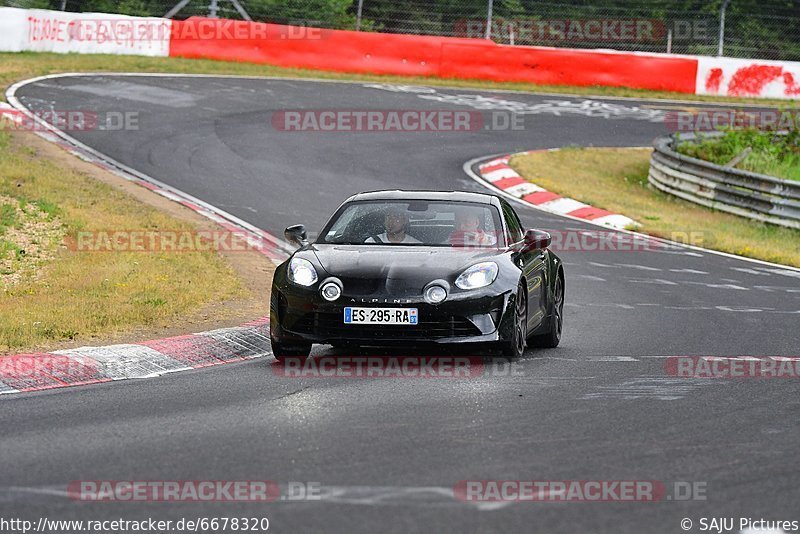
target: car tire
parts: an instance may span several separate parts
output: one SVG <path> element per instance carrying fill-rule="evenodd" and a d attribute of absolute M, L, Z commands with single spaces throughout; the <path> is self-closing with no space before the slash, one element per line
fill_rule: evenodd
<path fill-rule="evenodd" d="M 529 340 L 529 346 L 539 348 L 554 348 L 558 346 L 560 342 L 563 326 L 564 287 L 563 277 L 559 275 L 556 281 L 552 305 L 552 309 L 550 310 L 548 331 L 540 335 L 532 336 Z"/>
<path fill-rule="evenodd" d="M 518 358 L 522 356 L 526 347 L 527 333 L 527 291 L 524 284 L 520 282 L 515 298 L 514 311 L 514 324 L 511 339 L 504 342 L 501 346 L 501 352 L 503 357 L 510 359 Z"/>
<path fill-rule="evenodd" d="M 299 358 L 304 360 L 309 357 L 312 346 L 310 343 L 306 344 L 299 344 L 287 345 L 275 341 L 271 339 L 271 344 L 273 355 L 277 361 L 281 362 L 288 358 Z"/>

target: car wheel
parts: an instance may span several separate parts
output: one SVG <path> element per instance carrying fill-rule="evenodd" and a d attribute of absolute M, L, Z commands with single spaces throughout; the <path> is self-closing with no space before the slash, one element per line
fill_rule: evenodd
<path fill-rule="evenodd" d="M 562 277 L 559 275 L 556 281 L 551 312 L 550 315 L 549 328 L 546 333 L 532 337 L 530 341 L 531 346 L 542 348 L 554 348 L 559 345 L 561 337 L 563 325 L 564 285 Z"/>
<path fill-rule="evenodd" d="M 276 360 L 283 361 L 287 358 L 295 358 L 306 359 L 310 355 L 312 344 L 299 344 L 287 345 L 275 341 L 271 339 L 271 345 L 273 354 Z"/>
<path fill-rule="evenodd" d="M 526 347 L 527 331 L 527 291 L 524 284 L 520 283 L 518 287 L 517 294 L 515 298 L 513 331 L 511 339 L 507 340 L 502 347 L 502 355 L 507 358 L 518 358 L 522 356 Z"/>

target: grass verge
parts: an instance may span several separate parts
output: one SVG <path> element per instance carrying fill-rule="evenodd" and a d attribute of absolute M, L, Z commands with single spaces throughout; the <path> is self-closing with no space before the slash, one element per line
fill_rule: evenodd
<path fill-rule="evenodd" d="M 720 97 L 670 92 L 598 86 L 583 87 L 552 85 L 538 85 L 527 83 L 501 83 L 476 80 L 447 79 L 426 77 L 390 76 L 331 72 L 315 70 L 287 68 L 247 63 L 175 58 L 156 58 L 132 56 L 64 54 L 21 52 L 17 53 L 0 53 L 0 85 L 5 87 L 17 81 L 43 75 L 70 72 L 115 72 L 178 73 L 316 78 L 335 80 L 353 80 L 374 82 L 483 89 L 508 90 L 578 95 L 589 95 L 651 99 L 670 99 L 703 102 L 746 103 L 761 105 L 787 106 L 786 100 L 772 100 Z"/>
<path fill-rule="evenodd" d="M 64 238 L 75 237 L 78 231 L 107 231 L 111 229 L 191 230 L 197 226 L 138 201 L 117 188 L 39 156 L 35 150 L 23 144 L 22 135 L 0 132 L 0 267 L 3 273 L 0 285 L 0 353 L 51 345 L 78 338 L 84 339 L 147 325 L 168 324 L 178 317 L 213 303 L 241 297 L 247 292 L 234 271 L 216 252 L 154 253 L 130 252 L 80 252 L 66 248 Z"/>
<path fill-rule="evenodd" d="M 651 149 L 629 148 L 568 148 L 552 152 L 541 152 L 513 157 L 510 164 L 526 179 L 546 189 L 604 209 L 631 217 L 642 224 L 641 232 L 660 237 L 679 240 L 691 244 L 747 257 L 800 267 L 800 231 L 761 223 L 696 205 L 656 190 L 648 185 L 647 178 Z"/>

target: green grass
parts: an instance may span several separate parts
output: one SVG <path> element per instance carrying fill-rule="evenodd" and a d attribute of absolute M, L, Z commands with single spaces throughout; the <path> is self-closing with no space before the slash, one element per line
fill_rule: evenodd
<path fill-rule="evenodd" d="M 747 257 L 800 267 L 800 231 L 759 222 L 706 208 L 656 190 L 649 186 L 647 178 L 651 149 L 611 148 L 572 148 L 551 152 L 540 152 L 513 157 L 511 164 L 526 179 L 544 188 L 594 206 L 630 217 L 643 225 L 636 230 L 652 235 Z"/>
<path fill-rule="evenodd" d="M 677 151 L 688 156 L 697 158 L 721 165 L 727 164 L 748 148 L 753 150 L 736 167 L 740 169 L 764 174 L 780 178 L 800 181 L 800 131 L 794 129 L 787 135 L 776 135 L 774 132 L 752 129 L 726 131 L 721 137 L 700 137 L 698 141 L 683 141 L 678 144 Z"/>
<path fill-rule="evenodd" d="M 4 259 L 8 258 L 15 259 L 19 259 L 21 249 L 14 243 L 10 241 L 4 239 L 0 239 L 0 259 Z M 11 273 L 10 269 L 6 274 L 10 274 Z"/>
<path fill-rule="evenodd" d="M 16 208 L 12 205 L 8 204 L 0 205 L 0 235 L 5 234 L 7 229 L 16 225 L 17 219 L 17 215 Z"/>
<path fill-rule="evenodd" d="M 59 208 L 51 202 L 45 199 L 39 199 L 33 203 L 39 210 L 47 215 L 49 219 L 55 218 L 60 212 Z"/>
<path fill-rule="evenodd" d="M 763 105 L 785 105 L 787 101 L 721 97 L 614 87 L 594 86 L 583 87 L 555 85 L 537 85 L 529 83 L 502 83 L 474 80 L 344 73 L 316 70 L 288 68 L 248 63 L 176 58 L 156 58 L 132 56 L 64 54 L 21 52 L 17 53 L 0 53 L 0 86 L 7 86 L 17 81 L 41 75 L 70 72 L 115 72 L 178 73 L 315 78 L 334 80 L 353 80 L 374 82 L 483 89 L 497 89 L 582 95 L 591 95 L 653 99 L 673 99 L 702 102 L 756 103 Z"/>

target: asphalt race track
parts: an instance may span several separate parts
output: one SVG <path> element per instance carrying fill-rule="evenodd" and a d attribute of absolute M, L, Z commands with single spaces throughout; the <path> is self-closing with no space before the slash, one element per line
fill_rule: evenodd
<path fill-rule="evenodd" d="M 680 520 L 719 517 L 797 520 L 800 394 L 796 379 L 682 379 L 665 373 L 667 356 L 799 356 L 800 272 L 697 251 L 682 249 L 632 252 L 565 251 L 567 295 L 564 339 L 557 350 L 528 352 L 515 366 L 515 377 L 496 373 L 472 380 L 304 379 L 276 377 L 270 358 L 145 380 L 9 396 L 0 400 L 0 515 L 37 519 L 169 519 L 236 516 L 267 517 L 276 532 L 681 532 Z M 522 150 L 568 146 L 645 146 L 666 130 L 662 115 L 675 104 L 578 98 L 444 89 L 423 93 L 342 83 L 224 78 L 90 76 L 48 79 L 25 86 L 16 95 L 31 109 L 138 112 L 138 130 L 70 132 L 79 140 L 117 160 L 280 236 L 288 224 L 301 223 L 316 231 L 344 198 L 357 191 L 393 188 L 485 190 L 463 173 L 462 164 L 476 157 Z M 527 109 L 523 130 L 459 132 L 284 132 L 271 126 L 272 112 L 299 109 L 473 109 L 476 105 Z M 67 499 L 66 486 L 74 480 L 204 480 L 318 481 L 322 500 L 263 504 L 224 503 L 86 503 Z M 453 499 L 451 489 L 461 480 L 649 480 L 706 483 L 706 501 L 473 504 Z M 525 226 L 558 231 L 598 230 L 593 226 L 518 206 Z"/>

